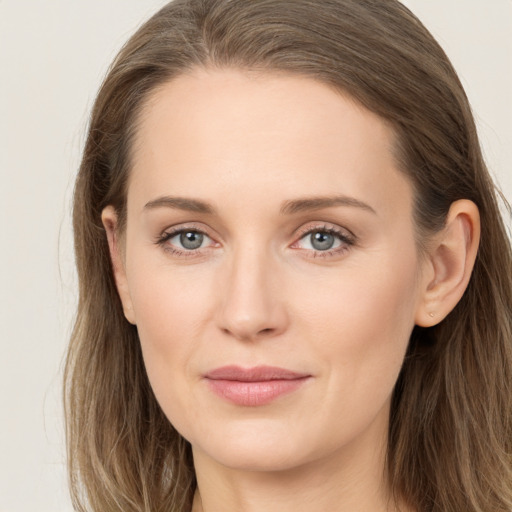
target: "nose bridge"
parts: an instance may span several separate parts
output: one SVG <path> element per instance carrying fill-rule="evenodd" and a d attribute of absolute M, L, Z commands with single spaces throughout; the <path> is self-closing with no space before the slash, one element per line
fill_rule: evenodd
<path fill-rule="evenodd" d="M 248 241 L 244 244 L 240 243 L 232 252 L 226 263 L 227 266 L 223 283 L 219 287 L 221 297 L 218 317 L 219 327 L 236 338 L 249 340 L 264 336 L 278 335 L 286 328 L 287 318 L 284 303 L 279 295 L 279 279 L 277 263 L 268 249 L 261 244 Z"/>

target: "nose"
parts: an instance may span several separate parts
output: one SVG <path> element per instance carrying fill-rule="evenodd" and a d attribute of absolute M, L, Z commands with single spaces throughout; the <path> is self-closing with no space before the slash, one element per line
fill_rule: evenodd
<path fill-rule="evenodd" d="M 227 269 L 219 286 L 219 303 L 217 321 L 219 328 L 225 333 L 239 340 L 254 341 L 259 339 L 278 336 L 286 330 L 288 323 L 288 316 L 281 279 L 277 263 L 263 250 L 255 250 L 248 247 L 233 254 L 229 262 L 226 262 Z"/>

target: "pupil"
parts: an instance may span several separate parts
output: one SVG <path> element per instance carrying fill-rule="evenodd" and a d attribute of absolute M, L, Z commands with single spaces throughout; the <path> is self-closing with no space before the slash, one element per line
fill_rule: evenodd
<path fill-rule="evenodd" d="M 327 250 L 331 248 L 334 244 L 334 236 L 328 233 L 322 232 L 316 232 L 311 234 L 311 243 L 314 248 L 318 250 Z"/>
<path fill-rule="evenodd" d="M 192 250 L 199 248 L 202 244 L 204 238 L 202 234 L 195 232 L 184 232 L 186 233 L 181 233 L 180 238 L 180 242 L 184 248 Z"/>

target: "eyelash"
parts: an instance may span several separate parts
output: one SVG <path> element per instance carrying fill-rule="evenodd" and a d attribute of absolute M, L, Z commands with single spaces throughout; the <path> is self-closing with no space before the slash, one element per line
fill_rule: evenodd
<path fill-rule="evenodd" d="M 333 226 L 329 226 L 324 224 L 312 227 L 310 226 L 298 232 L 298 240 L 292 246 L 292 247 L 309 235 L 310 236 L 314 233 L 322 233 L 331 235 L 338 239 L 341 243 L 339 247 L 322 251 L 321 250 L 307 249 L 313 253 L 313 258 L 327 258 L 335 256 L 340 256 L 349 250 L 353 246 L 354 246 L 357 240 L 355 236 L 347 230 L 342 230 Z"/>
<path fill-rule="evenodd" d="M 357 238 L 351 233 L 347 234 L 347 230 L 342 230 L 324 224 L 320 226 L 309 227 L 298 232 L 298 240 L 290 247 L 292 247 L 307 236 L 316 232 L 328 234 L 337 238 L 342 243 L 339 247 L 332 249 L 321 251 L 322 250 L 306 249 L 313 253 L 313 258 L 327 258 L 335 256 L 339 256 L 343 254 L 356 244 Z M 156 245 L 160 246 L 167 252 L 175 256 L 188 258 L 201 256 L 201 252 L 212 247 L 185 250 L 179 249 L 167 243 L 172 238 L 183 233 L 191 232 L 203 235 L 211 239 L 205 231 L 196 227 L 182 227 L 163 232 L 155 241 Z"/>
<path fill-rule="evenodd" d="M 199 228 L 193 226 L 187 227 L 186 226 L 163 232 L 156 240 L 155 243 L 163 248 L 167 252 L 173 255 L 180 257 L 188 258 L 200 256 L 199 251 L 203 250 L 206 248 L 195 249 L 193 250 L 179 249 L 167 243 L 171 239 L 178 235 L 191 232 L 203 235 L 211 239 L 205 231 Z"/>

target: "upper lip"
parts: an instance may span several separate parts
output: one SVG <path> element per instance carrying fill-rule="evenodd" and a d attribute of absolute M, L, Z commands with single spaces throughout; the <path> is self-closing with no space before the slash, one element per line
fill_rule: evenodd
<path fill-rule="evenodd" d="M 276 380 L 293 380 L 311 376 L 309 374 L 272 366 L 258 366 L 250 368 L 245 368 L 234 365 L 217 368 L 208 372 L 203 377 L 212 380 L 227 380 L 245 382 L 258 382 Z"/>

